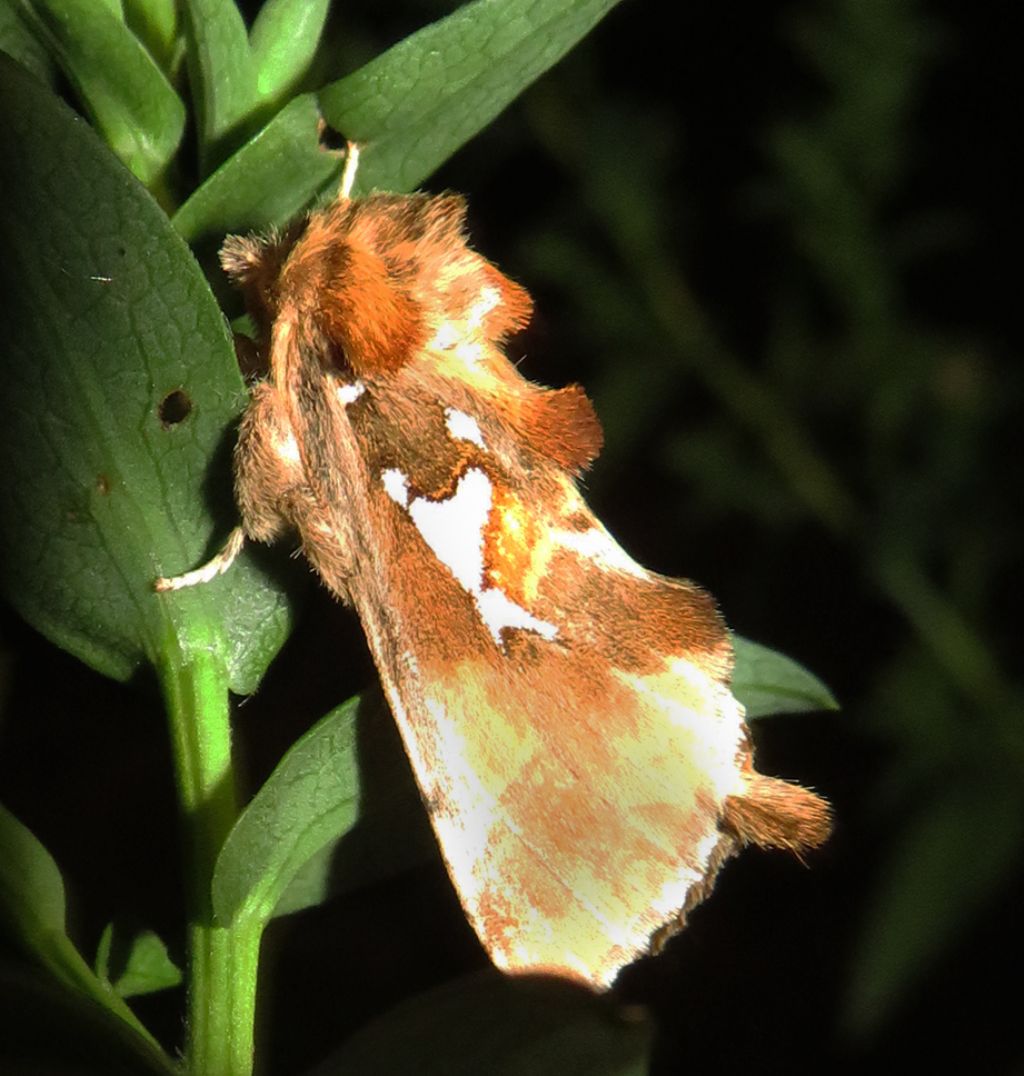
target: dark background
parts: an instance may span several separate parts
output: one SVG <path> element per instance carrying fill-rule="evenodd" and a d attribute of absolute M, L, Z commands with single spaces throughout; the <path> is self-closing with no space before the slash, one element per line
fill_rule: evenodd
<path fill-rule="evenodd" d="M 835 803 L 836 836 L 804 866 L 779 855 L 750 852 L 726 869 L 713 896 L 638 987 L 658 1015 L 654 1071 L 862 1071 L 910 1059 L 938 1071 L 1018 1072 L 1019 910 L 1024 891 L 1021 690 L 1019 682 L 1019 436 L 1022 373 L 1015 331 L 1020 274 L 1004 237 L 1017 214 L 1006 146 L 1020 126 L 1012 69 L 1020 52 L 997 5 L 897 0 L 800 0 L 752 5 L 627 3 L 426 185 L 466 192 L 475 244 L 533 292 L 539 313 L 511 349 L 527 375 L 550 384 L 584 383 L 605 423 L 608 446 L 586 481 L 591 502 L 614 534 L 646 566 L 706 584 L 736 631 L 788 653 L 822 677 L 843 704 L 841 713 L 767 718 L 756 727 L 760 768 L 812 785 Z M 0 785 L 5 803 L 48 845 L 68 878 L 76 933 L 88 953 L 110 914 L 135 914 L 173 940 L 180 918 L 173 791 L 155 690 L 105 682 L 4 614 L 6 714 L 0 729 Z M 295 1071 L 399 999 L 484 962 L 437 864 L 271 928 L 264 1003 L 273 1071 Z M 302 729 L 373 676 L 355 622 L 312 587 L 300 625 L 257 696 L 237 708 L 238 742 L 254 787 Z M 449 8 L 411 2 L 339 14 L 330 25 L 335 56 L 320 81 L 343 73 Z M 142 1013 L 175 1040 L 180 997 L 143 1000 Z"/>

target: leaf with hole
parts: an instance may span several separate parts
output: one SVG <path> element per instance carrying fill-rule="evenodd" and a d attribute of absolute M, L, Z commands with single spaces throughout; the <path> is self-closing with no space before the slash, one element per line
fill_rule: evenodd
<path fill-rule="evenodd" d="M 185 571 L 209 557 L 236 522 L 229 471 L 234 422 L 247 400 L 224 319 L 197 264 L 154 201 L 85 124 L 44 87 L 0 56 L 0 184 L 6 209 L 0 221 L 0 283 L 8 306 L 2 367 L 6 406 L 0 448 L 8 462 L 0 478 L 0 586 L 22 615 L 52 640 L 105 674 L 125 679 L 144 661 L 161 661 L 169 634 L 194 637 L 219 655 L 235 691 L 251 691 L 288 631 L 289 613 L 283 583 L 264 574 L 248 553 L 229 575 L 189 592 L 161 597 L 151 591 L 154 577 Z"/>

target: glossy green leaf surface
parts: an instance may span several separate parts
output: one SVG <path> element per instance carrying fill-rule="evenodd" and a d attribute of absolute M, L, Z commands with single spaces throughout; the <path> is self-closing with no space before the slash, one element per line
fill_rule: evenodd
<path fill-rule="evenodd" d="M 8 54 L 46 83 L 52 85 L 57 75 L 55 65 L 46 50 L 40 43 L 35 35 L 31 33 L 22 14 L 17 0 L 0 0 L 0 51 Z"/>
<path fill-rule="evenodd" d="M 146 1058 L 158 1071 L 167 1071 L 169 1064 L 120 997 L 90 970 L 67 934 L 65 927 L 66 907 L 63 881 L 55 861 L 35 835 L 4 807 L 0 805 L 0 928 L 15 944 L 49 972 L 81 1002 L 88 998 L 95 1004 L 81 1006 L 89 1021 L 107 1027 L 107 1034 L 129 1043 L 136 1054 Z"/>
<path fill-rule="evenodd" d="M 219 922 L 229 923 L 242 908 L 268 916 L 288 882 L 306 860 L 332 838 L 345 833 L 356 820 L 359 789 L 359 777 L 355 753 L 356 717 L 360 701 L 356 697 L 331 712 L 289 749 L 275 770 L 245 810 L 221 849 L 213 879 L 214 912 Z"/>
<path fill-rule="evenodd" d="M 3 591 L 24 617 L 55 642 L 105 674 L 124 679 L 144 660 L 160 661 L 168 632 L 218 653 L 235 691 L 251 691 L 287 632 L 288 610 L 282 586 L 270 582 L 246 554 L 231 572 L 208 585 L 165 597 L 152 593 L 153 578 L 193 568 L 214 552 L 235 522 L 229 468 L 232 424 L 247 400 L 224 319 L 194 259 L 154 201 L 77 116 L 14 63 L 0 64 L 0 192 L 6 208 L 0 227 L 5 254 L 0 271 L 8 312 L 6 339 L 1 358 L 7 417 L 0 431 L 0 447 L 9 463 L 0 478 L 0 543 Z"/>
<path fill-rule="evenodd" d="M 31 948 L 41 947 L 49 935 L 65 933 L 65 898 L 63 882 L 59 869 L 47 850 L 28 829 L 0 804 L 0 914 L 23 944 Z"/>
<path fill-rule="evenodd" d="M 257 93 L 261 100 L 281 99 L 302 77 L 314 56 L 330 6 L 330 0 L 266 0 L 253 23 L 250 38 L 253 61 L 256 69 Z"/>

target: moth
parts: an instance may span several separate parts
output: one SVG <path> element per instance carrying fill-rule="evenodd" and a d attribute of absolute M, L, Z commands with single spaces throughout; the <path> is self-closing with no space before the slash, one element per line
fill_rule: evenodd
<path fill-rule="evenodd" d="M 830 826 L 827 804 L 808 789 L 756 772 L 742 708 L 730 692 L 731 643 L 715 603 L 698 585 L 649 572 L 626 554 L 585 504 L 576 481 L 599 453 L 603 432 L 582 388 L 546 389 L 521 377 L 501 346 L 532 314 L 529 294 L 467 244 L 464 200 L 453 194 L 349 196 L 357 152 L 351 147 L 340 197 L 277 235 L 227 238 L 220 261 L 247 301 L 270 371 L 253 389 L 234 455 L 235 491 L 242 524 L 212 564 L 156 585 L 165 590 L 203 581 L 228 566 L 246 539 L 269 542 L 291 533 L 326 586 L 358 613 L 455 890 L 484 947 L 498 966 L 510 972 L 551 973 L 604 989 L 620 969 L 684 924 L 688 912 L 707 894 L 723 862 L 746 843 L 801 852 L 824 841 Z"/>

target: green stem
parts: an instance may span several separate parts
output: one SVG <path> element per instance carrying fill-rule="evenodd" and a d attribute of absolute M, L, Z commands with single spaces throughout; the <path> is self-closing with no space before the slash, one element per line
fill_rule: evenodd
<path fill-rule="evenodd" d="M 209 639 L 190 640 L 186 645 L 175 635 L 165 643 L 162 681 L 169 717 L 179 799 L 185 833 L 187 876 L 186 900 L 189 925 L 189 979 L 185 1071 L 193 1076 L 247 1076 L 252 1070 L 257 966 L 262 922 L 245 916 L 224 927 L 214 922 L 211 900 L 211 882 L 217 855 L 238 814 L 231 750 L 227 679 L 217 645 Z"/>

